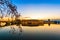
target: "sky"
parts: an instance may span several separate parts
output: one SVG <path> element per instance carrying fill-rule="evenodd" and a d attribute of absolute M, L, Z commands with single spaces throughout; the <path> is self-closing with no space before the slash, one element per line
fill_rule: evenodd
<path fill-rule="evenodd" d="M 23 16 L 21 17 L 28 17 L 36 19 L 36 18 L 39 19 L 51 18 L 56 19 L 54 18 L 59 18 L 60 16 L 60 0 L 12 0 L 12 3 L 16 5 L 17 7 L 18 12 Z"/>

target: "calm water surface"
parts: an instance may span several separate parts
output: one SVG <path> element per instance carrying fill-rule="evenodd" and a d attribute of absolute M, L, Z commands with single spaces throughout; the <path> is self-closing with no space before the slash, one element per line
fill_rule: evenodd
<path fill-rule="evenodd" d="M 0 39 L 6 38 L 4 39 L 8 38 L 9 40 L 11 37 L 15 39 L 15 38 L 19 40 L 21 40 L 19 38 L 23 39 L 22 40 L 26 39 L 30 40 L 28 39 L 35 39 L 33 40 L 37 39 L 35 40 L 40 39 L 44 39 L 42 38 L 47 39 L 52 39 L 52 38 L 56 39 L 60 39 L 60 25 L 56 24 L 58 25 L 54 24 L 51 24 L 49 27 L 46 23 L 44 26 L 21 26 L 23 30 L 22 31 L 21 33 L 20 30 L 18 27 L 18 26 L 13 25 L 13 26 L 9 26 L 0 28 Z M 11 29 L 11 27 L 12 27 L 15 29 Z"/>
<path fill-rule="evenodd" d="M 23 33 L 31 33 L 29 34 L 33 33 L 31 34 L 40 33 L 49 33 L 60 34 L 60 25 L 51 24 L 49 27 L 46 23 L 44 26 L 22 26 L 23 28 Z"/>

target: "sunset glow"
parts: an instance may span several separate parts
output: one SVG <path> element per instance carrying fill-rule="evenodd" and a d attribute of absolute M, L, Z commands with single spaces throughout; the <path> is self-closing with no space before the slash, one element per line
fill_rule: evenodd
<path fill-rule="evenodd" d="M 50 18 L 51 20 L 51 18 L 56 19 L 58 19 L 60 16 L 60 4 L 59 0 L 54 0 L 56 1 L 52 0 L 53 1 L 45 0 L 22 0 L 24 1 L 20 0 L 18 1 L 14 0 L 17 2 L 15 4 L 17 5 L 17 9 L 20 14 L 21 12 L 21 16 L 24 17 L 29 17 L 35 19 L 39 19 L 37 18 L 42 19 Z M 19 1 L 20 1 L 20 2 L 19 3 Z M 36 1 L 37 1 L 37 2 L 36 3 Z"/>

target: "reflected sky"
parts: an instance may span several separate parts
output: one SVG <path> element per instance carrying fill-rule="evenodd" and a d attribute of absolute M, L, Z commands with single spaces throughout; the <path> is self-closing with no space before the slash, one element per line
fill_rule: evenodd
<path fill-rule="evenodd" d="M 28 26 L 22 26 L 24 31 L 23 30 L 24 33 L 33 34 L 37 34 L 38 33 L 39 34 L 41 33 L 46 34 L 44 33 L 51 34 L 55 34 L 60 35 L 60 25 L 58 24 L 59 25 L 53 24 L 52 23 L 49 27 L 48 24 L 43 25 L 45 26 L 37 26 L 33 27 L 32 25 L 32 27 Z"/>
<path fill-rule="evenodd" d="M 46 39 L 50 40 L 51 38 L 51 40 L 55 39 L 56 40 L 60 39 L 60 25 L 51 24 L 49 27 L 46 23 L 44 26 L 38 26 L 34 27 L 28 26 L 23 26 L 23 38 L 26 39 L 34 39 L 32 40 L 44 39 L 45 40 Z"/>
<path fill-rule="evenodd" d="M 18 30 L 21 30 L 18 27 L 14 25 L 14 26 L 6 26 L 6 27 L 0 28 L 0 40 L 2 38 L 3 39 L 4 38 L 4 39 L 6 38 L 9 39 L 9 38 L 11 39 L 11 38 L 14 38 L 16 40 L 16 38 L 19 39 L 20 36 L 22 37 L 22 39 L 25 39 L 25 38 L 28 39 L 28 38 L 30 39 L 32 38 L 37 40 L 37 39 L 40 39 L 40 38 L 47 38 L 47 39 L 53 38 L 56 39 L 57 38 L 57 39 L 60 39 L 60 25 L 52 24 L 49 26 L 46 23 L 44 26 L 35 26 L 33 27 L 33 26 L 31 27 L 31 26 L 21 26 L 23 30 L 22 30 L 22 34 L 19 35 L 18 33 L 20 32 Z M 15 33 L 10 33 L 14 31 L 11 29 L 11 27 L 14 27 L 15 28 Z M 18 34 L 16 35 L 16 33 Z M 9 32 L 9 31 L 11 31 Z M 15 38 L 15 37 L 17 37 Z M 15 35 L 16 35 L 16 36 Z M 13 36 L 13 37 L 12 37 Z"/>

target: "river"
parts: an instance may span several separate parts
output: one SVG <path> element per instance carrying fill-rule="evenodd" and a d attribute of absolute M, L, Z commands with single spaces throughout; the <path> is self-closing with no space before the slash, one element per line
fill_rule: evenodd
<path fill-rule="evenodd" d="M 49 27 L 48 24 L 46 24 L 44 26 L 21 26 L 22 27 L 22 32 L 20 32 L 20 29 L 18 28 L 19 27 L 14 25 L 13 26 L 6 26 L 6 27 L 2 27 L 0 28 L 0 39 L 4 40 L 4 39 L 8 39 L 8 40 L 11 39 L 12 40 L 12 39 L 15 40 L 16 39 L 16 40 L 20 40 L 21 39 L 21 40 L 29 40 L 30 39 L 30 40 L 48 39 L 49 40 L 49 39 L 54 39 L 55 40 L 55 39 L 57 40 L 57 39 L 60 39 L 60 24 L 52 24 Z M 11 27 L 14 27 L 14 29 L 11 29 Z M 3 38 L 5 38 L 3 39 Z"/>

